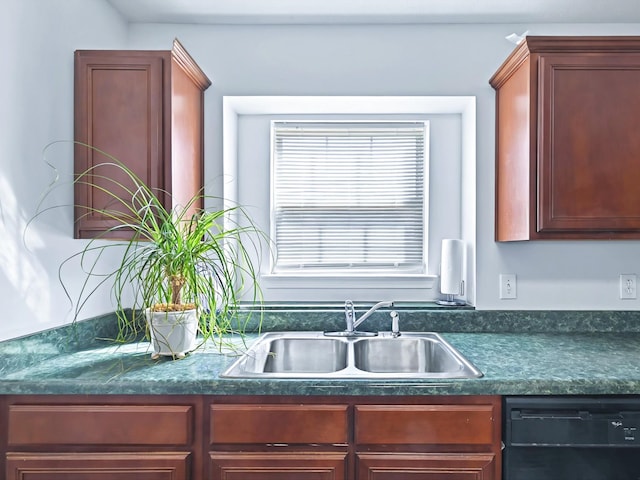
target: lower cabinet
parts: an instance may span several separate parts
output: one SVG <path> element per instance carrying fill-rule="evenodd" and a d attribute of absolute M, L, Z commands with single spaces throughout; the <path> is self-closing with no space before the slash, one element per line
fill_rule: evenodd
<path fill-rule="evenodd" d="M 234 403 L 228 404 L 212 403 L 210 407 L 210 480 L 347 480 L 348 476 L 348 451 L 350 424 L 350 408 L 348 404 L 315 404 L 305 399 L 304 403 L 294 404 L 254 403 Z"/>
<path fill-rule="evenodd" d="M 30 395 L 26 396 L 0 396 L 0 475 L 9 480 L 355 480 L 499 480 L 501 473 L 501 401 L 499 396 L 382 396 L 362 397 L 340 396 L 306 397 L 286 396 L 109 396 L 81 396 Z"/>
<path fill-rule="evenodd" d="M 198 434 L 196 424 L 201 423 L 201 401 L 195 397 L 191 398 L 91 396 L 8 396 L 0 399 L 3 408 L 0 417 L 6 425 L 2 432 L 3 460 L 6 480 L 185 480 L 202 477 L 197 468 L 201 460 L 201 438 Z"/>
<path fill-rule="evenodd" d="M 498 399 L 490 397 L 471 397 L 467 399 L 450 399 L 444 404 L 427 398 L 425 403 L 386 405 L 370 404 L 354 406 L 354 441 L 356 452 L 355 479 L 360 480 L 399 480 L 403 479 L 438 480 L 480 480 L 499 479 L 501 475 L 501 429 L 500 425 L 501 407 Z"/>
<path fill-rule="evenodd" d="M 260 398 L 261 402 L 237 403 L 219 399 L 210 404 L 209 446 L 210 450 L 210 480 L 424 480 L 499 480 L 501 473 L 501 399 L 495 396 L 427 397 L 325 397 L 316 403 L 307 398 L 281 399 L 276 405 L 270 397 Z"/>

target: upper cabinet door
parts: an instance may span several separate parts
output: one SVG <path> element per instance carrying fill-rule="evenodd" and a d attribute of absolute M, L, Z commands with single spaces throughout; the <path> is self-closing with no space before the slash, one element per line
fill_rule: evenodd
<path fill-rule="evenodd" d="M 606 54 L 592 55 L 586 53 L 573 55 L 555 54 L 543 54 L 539 59 L 540 78 L 539 187 L 538 232 L 582 231 L 587 232 L 640 232 L 640 136 L 637 129 L 640 124 L 640 54 Z"/>
<path fill-rule="evenodd" d="M 636 133 L 640 118 L 640 37 L 527 37 L 526 41 L 519 45 L 490 81 L 496 92 L 496 241 L 546 239 L 609 239 L 640 238 L 640 137 Z"/>
<path fill-rule="evenodd" d="M 96 212 L 112 209 L 122 212 L 126 211 L 124 205 L 114 204 L 112 197 L 101 190 L 117 193 L 121 189 L 121 198 L 127 198 L 126 188 L 131 189 L 133 185 L 121 170 L 108 166 L 112 161 L 111 156 L 123 163 L 149 186 L 163 187 L 164 142 L 163 121 L 163 80 L 164 62 L 162 56 L 156 54 L 138 55 L 117 51 L 77 51 L 76 56 L 75 110 L 75 139 L 82 144 L 75 144 L 75 172 L 78 176 L 90 170 L 92 175 L 75 184 L 76 223 L 75 238 L 91 238 L 101 234 L 116 224 L 113 220 Z"/>

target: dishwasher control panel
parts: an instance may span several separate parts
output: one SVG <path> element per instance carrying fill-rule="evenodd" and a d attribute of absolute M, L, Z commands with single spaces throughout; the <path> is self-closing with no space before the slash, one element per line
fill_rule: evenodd
<path fill-rule="evenodd" d="M 531 399 L 519 405 L 510 405 L 505 424 L 506 443 L 517 445 L 559 446 L 563 445 L 582 446 L 629 445 L 640 444 L 640 403 L 631 405 L 598 401 L 592 404 L 584 403 L 571 404 L 567 399 L 550 403 L 548 398 L 542 398 L 542 403 L 535 404 L 535 400 Z"/>

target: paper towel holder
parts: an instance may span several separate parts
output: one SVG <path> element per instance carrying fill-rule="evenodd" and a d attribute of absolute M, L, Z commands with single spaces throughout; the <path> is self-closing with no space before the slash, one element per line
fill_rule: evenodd
<path fill-rule="evenodd" d="M 435 301 L 438 305 L 451 306 L 465 306 L 466 302 L 455 297 L 464 295 L 465 282 L 463 277 L 464 261 L 464 241 L 457 239 L 442 239 L 440 271 L 440 291 L 446 298 Z"/>

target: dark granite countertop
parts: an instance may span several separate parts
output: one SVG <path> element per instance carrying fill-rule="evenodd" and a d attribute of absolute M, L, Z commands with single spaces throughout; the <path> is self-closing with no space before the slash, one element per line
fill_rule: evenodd
<path fill-rule="evenodd" d="M 147 341 L 117 346 L 102 339 L 112 322 L 109 316 L 9 341 L 0 342 L 0 394 L 204 394 L 227 395 L 435 395 L 495 394 L 499 395 L 640 394 L 640 312 L 561 312 L 556 315 L 542 312 L 521 312 L 513 314 L 514 322 L 496 321 L 496 331 L 486 331 L 486 312 L 467 311 L 464 326 L 457 328 L 438 317 L 438 329 L 420 313 L 407 312 L 401 313 L 406 322 L 404 330 L 437 331 L 485 374 L 482 378 L 459 380 L 325 380 L 223 379 L 218 376 L 237 357 L 232 354 L 222 354 L 213 346 L 202 347 L 181 360 L 175 361 L 165 358 L 152 361 Z M 256 339 L 257 333 L 247 336 L 248 343 Z M 461 312 L 454 312 L 455 321 L 460 321 Z M 609 330 L 612 323 L 619 331 Z M 507 323 L 518 328 L 504 328 Z"/>

